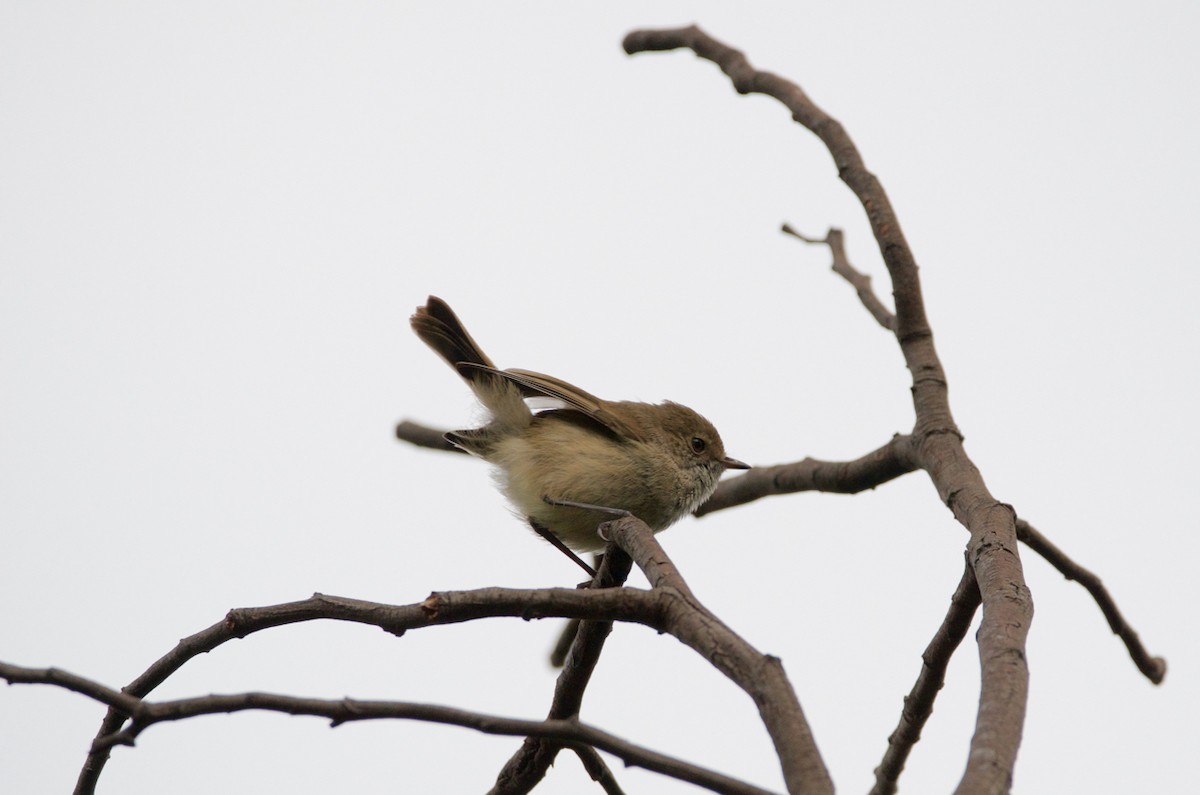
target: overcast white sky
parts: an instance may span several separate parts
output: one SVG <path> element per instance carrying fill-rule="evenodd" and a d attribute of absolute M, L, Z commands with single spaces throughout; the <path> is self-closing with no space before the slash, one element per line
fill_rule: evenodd
<path fill-rule="evenodd" d="M 843 226 L 854 261 L 891 292 L 862 215 L 821 146 L 769 98 L 737 96 L 714 66 L 685 53 L 625 57 L 619 41 L 630 28 L 699 23 L 764 67 L 797 81 L 848 129 L 890 194 L 918 260 L 956 417 L 992 491 L 1103 578 L 1151 649 L 1172 666 L 1161 689 L 1143 680 L 1085 592 L 1029 553 L 1023 556 L 1038 610 L 1029 643 L 1031 705 L 1014 784 L 1019 793 L 1181 791 L 1193 782 L 1197 685 L 1197 324 L 1196 218 L 1200 215 L 1200 8 L 1193 3 L 655 3 L 0 3 L 0 660 L 58 666 L 117 687 L 232 607 L 289 602 L 317 591 L 397 603 L 419 602 L 433 589 L 574 584 L 579 573 L 509 516 L 479 462 L 405 447 L 391 437 L 398 418 L 462 428 L 477 419 L 467 389 L 408 331 L 407 315 L 430 292 L 448 299 L 498 363 L 555 373 L 605 397 L 684 401 L 715 421 L 732 455 L 757 463 L 857 457 L 912 426 L 907 374 L 896 346 L 827 267 L 828 256 L 777 233 L 782 220 L 814 234 Z M 781 497 L 674 527 L 661 538 L 702 601 L 758 648 L 782 657 L 841 792 L 864 792 L 959 575 L 965 535 L 919 473 L 865 495 Z M 371 723 L 330 730 L 320 720 L 243 713 L 154 728 L 110 761 L 101 793 L 482 792 L 519 741 L 415 724 Z M 544 661 L 559 623 L 498 620 L 391 636 L 365 627 L 310 623 L 259 634 L 194 661 L 158 691 L 164 698 L 247 690 L 435 702 L 519 717 L 543 717 L 556 675 Z M 619 626 L 597 671 L 582 717 L 627 738 L 781 790 L 781 777 L 750 700 L 673 639 Z M 103 710 L 79 696 L 39 686 L 0 689 L 0 780 L 11 793 L 69 792 Z M 905 792 L 948 792 L 964 769 L 978 689 L 978 655 L 967 640 L 901 784 Z M 599 792 L 565 754 L 540 793 Z M 612 762 L 629 792 L 695 792 Z"/>

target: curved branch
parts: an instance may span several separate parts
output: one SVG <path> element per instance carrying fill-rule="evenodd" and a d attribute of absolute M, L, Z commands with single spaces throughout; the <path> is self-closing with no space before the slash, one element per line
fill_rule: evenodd
<path fill-rule="evenodd" d="M 1018 518 L 1017 529 L 1019 539 L 1045 559 L 1068 580 L 1079 582 L 1091 595 L 1101 610 L 1113 632 L 1120 637 L 1139 670 L 1154 684 L 1162 684 L 1168 666 L 1164 658 L 1151 655 L 1143 645 L 1138 635 L 1125 619 L 1099 577 L 1073 560 L 1026 521 Z"/>
<path fill-rule="evenodd" d="M 716 491 L 694 514 L 699 516 L 750 502 L 768 496 L 806 491 L 814 491 L 851 494 L 871 489 L 917 469 L 909 436 L 897 434 L 887 444 L 853 461 L 836 462 L 807 458 L 795 463 L 753 468 L 742 475 L 721 481 Z"/>
<path fill-rule="evenodd" d="M 495 716 L 443 706 L 406 702 L 313 699 L 257 692 L 199 697 L 160 702 L 147 702 L 75 675 L 54 669 L 32 669 L 0 663 L 0 676 L 12 683 L 37 683 L 57 685 L 94 698 L 127 713 L 131 719 L 130 725 L 122 731 L 97 740 L 99 746 L 132 745 L 140 734 L 152 725 L 205 715 L 257 710 L 328 718 L 334 727 L 350 722 L 384 719 L 409 719 L 471 728 L 486 734 L 540 736 L 567 745 L 604 750 L 622 759 L 626 765 L 641 767 L 718 792 L 734 795 L 769 795 L 768 791 L 721 774 L 637 745 L 596 728 L 571 719 L 536 721 Z"/>
<path fill-rule="evenodd" d="M 817 136 L 831 153 L 841 178 L 862 204 L 892 282 L 896 322 L 895 333 L 912 379 L 912 396 L 916 417 L 912 435 L 916 463 L 928 472 L 944 502 L 972 535 L 967 548 L 983 600 L 983 620 L 978 636 L 982 678 L 980 705 L 966 771 L 957 792 L 1005 792 L 1010 785 L 1025 714 L 1028 689 L 1025 643 L 1033 613 L 1032 600 L 1021 569 L 1013 510 L 993 497 L 962 446 L 962 436 L 953 419 L 948 400 L 947 379 L 935 349 L 924 306 L 917 266 L 889 200 L 877 178 L 866 169 L 862 157 L 840 123 L 814 104 L 799 86 L 777 75 L 752 68 L 744 55 L 693 26 L 681 29 L 632 31 L 623 44 L 627 53 L 685 48 L 718 65 L 740 94 L 761 93 L 779 100 L 791 113 L 793 119 Z"/>

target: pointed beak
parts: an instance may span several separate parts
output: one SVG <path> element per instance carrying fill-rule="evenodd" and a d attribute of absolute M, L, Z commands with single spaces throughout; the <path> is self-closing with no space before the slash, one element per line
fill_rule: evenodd
<path fill-rule="evenodd" d="M 734 469 L 747 470 L 752 467 L 750 465 L 736 459 L 727 456 L 722 459 L 722 463 L 726 469 Z"/>

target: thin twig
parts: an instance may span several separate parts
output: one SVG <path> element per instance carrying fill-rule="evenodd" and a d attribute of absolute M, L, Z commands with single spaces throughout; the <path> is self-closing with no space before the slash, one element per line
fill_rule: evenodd
<path fill-rule="evenodd" d="M 83 694 L 127 712 L 133 720 L 120 732 L 96 740 L 99 746 L 133 745 L 140 734 L 152 725 L 206 715 L 258 710 L 329 718 L 333 727 L 362 720 L 405 719 L 460 726 L 495 735 L 537 736 L 553 740 L 560 744 L 601 749 L 622 759 L 627 765 L 640 767 L 718 792 L 733 795 L 769 795 L 768 791 L 730 777 L 640 746 L 573 719 L 534 721 L 489 715 L 445 706 L 406 702 L 313 699 L 258 692 L 198 697 L 159 702 L 146 702 L 78 676 L 54 669 L 32 669 L 0 663 L 0 677 L 12 683 L 57 685 Z"/>
<path fill-rule="evenodd" d="M 894 333 L 896 326 L 896 319 L 894 314 L 884 306 L 873 290 L 870 276 L 857 270 L 850 262 L 845 250 L 843 230 L 830 227 L 824 239 L 810 238 L 797 231 L 785 222 L 781 228 L 782 232 L 793 236 L 806 243 L 829 245 L 832 256 L 831 269 L 854 287 L 862 304 L 882 327 Z"/>
<path fill-rule="evenodd" d="M 1079 582 L 1090 594 L 1101 610 L 1113 632 L 1120 637 L 1138 669 L 1154 684 L 1162 684 L 1168 667 L 1164 658 L 1151 655 L 1143 645 L 1137 633 L 1128 623 L 1099 577 L 1074 561 L 1025 520 L 1017 519 L 1017 530 L 1019 539 L 1044 558 L 1068 580 Z"/>
<path fill-rule="evenodd" d="M 899 723 L 888 739 L 888 747 L 879 766 L 875 770 L 876 782 L 869 795 L 891 795 L 897 791 L 897 782 L 912 749 L 919 740 L 922 730 L 932 713 L 934 701 L 944 682 L 949 660 L 966 635 L 980 602 L 979 592 L 972 569 L 968 564 L 954 593 L 946 616 L 922 656 L 922 668 L 910 693 L 905 699 Z"/>
<path fill-rule="evenodd" d="M 85 696 L 114 708 L 124 716 L 135 714 L 143 705 L 141 699 L 127 693 L 113 689 L 94 681 L 57 668 L 31 668 L 0 662 L 0 678 L 11 684 L 44 684 L 56 686 Z"/>

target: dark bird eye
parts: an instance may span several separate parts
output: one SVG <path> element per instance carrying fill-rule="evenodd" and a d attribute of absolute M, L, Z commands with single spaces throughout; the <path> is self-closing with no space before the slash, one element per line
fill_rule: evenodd
<path fill-rule="evenodd" d="M 707 444 L 704 439 L 697 437 L 692 437 L 690 441 L 690 446 L 693 453 L 697 454 L 701 454 L 706 450 Z"/>

